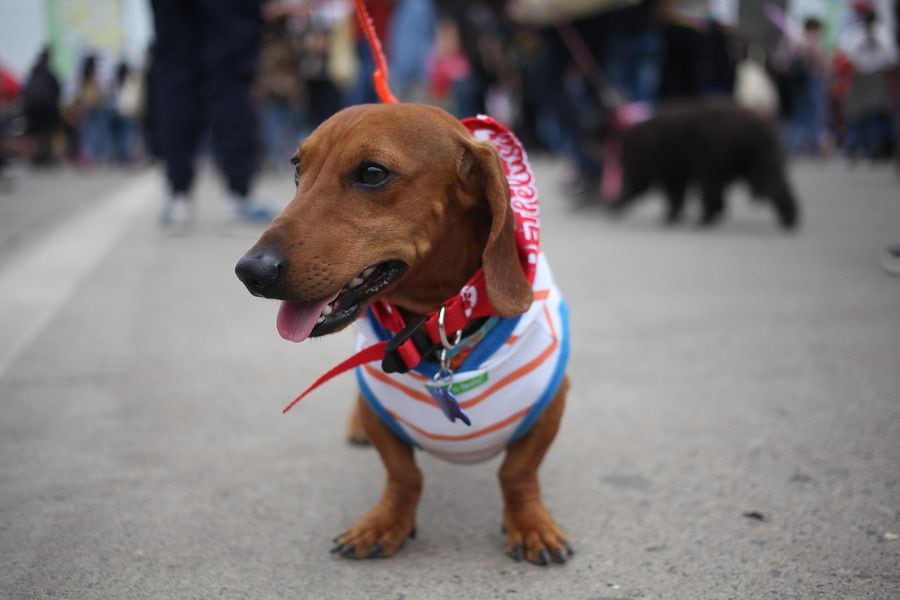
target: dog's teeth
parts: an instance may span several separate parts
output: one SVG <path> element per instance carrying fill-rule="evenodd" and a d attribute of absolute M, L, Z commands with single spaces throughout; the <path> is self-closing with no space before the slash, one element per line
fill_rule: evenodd
<path fill-rule="evenodd" d="M 364 281 L 363 279 L 359 277 L 355 277 L 350 283 L 350 287 L 352 288 L 357 287 L 363 283 Z"/>
<path fill-rule="evenodd" d="M 325 317 L 324 316 L 320 316 L 317 320 L 316 323 L 319 324 L 323 323 L 325 321 Z"/>
<path fill-rule="evenodd" d="M 330 304 L 328 305 L 327 305 L 322 309 L 321 314 L 323 317 L 328 316 L 332 313 L 333 309 L 333 308 Z"/>
<path fill-rule="evenodd" d="M 368 277 L 375 271 L 375 267 L 370 267 L 363 271 L 362 276 L 364 278 Z"/>

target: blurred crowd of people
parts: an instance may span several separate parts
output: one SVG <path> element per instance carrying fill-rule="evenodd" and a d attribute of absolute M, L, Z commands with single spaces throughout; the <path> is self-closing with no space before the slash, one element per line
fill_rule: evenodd
<path fill-rule="evenodd" d="M 134 70 L 125 62 L 116 63 L 108 81 L 101 80 L 98 70 L 98 56 L 87 54 L 81 62 L 73 91 L 68 98 L 64 92 L 65 87 L 53 71 L 51 51 L 45 48 L 38 56 L 23 84 L 14 83 L 15 92 L 7 95 L 2 109 L 5 135 L 20 133 L 20 143 L 12 149 L 27 156 L 38 166 L 47 166 L 66 161 L 87 167 L 99 164 L 131 164 L 141 159 L 144 146 L 141 134 L 145 115 L 145 75 Z M 21 117 L 21 125 L 16 129 L 16 117 Z"/>
<path fill-rule="evenodd" d="M 826 48 L 821 19 L 813 14 L 797 25 L 780 10 L 767 15 L 781 29 L 778 40 L 751 39 L 732 26 L 721 23 L 710 0 L 604 0 L 555 3 L 557 14 L 542 17 L 536 1 L 412 0 L 366 0 L 389 61 L 391 87 L 400 100 L 438 103 L 460 117 L 486 112 L 512 125 L 530 148 L 567 154 L 575 167 L 574 189 L 595 190 L 600 179 L 602 138 L 617 126 L 616 109 L 629 103 L 655 104 L 679 99 L 726 96 L 765 112 L 782 123 L 785 143 L 791 154 L 823 155 L 842 148 L 849 156 L 886 157 L 895 151 L 898 126 L 897 36 L 869 0 L 852 1 L 852 22 L 839 32 L 836 48 Z M 299 138 L 345 105 L 377 101 L 372 84 L 373 58 L 357 24 L 353 2 L 346 0 L 269 0 L 258 4 L 258 27 L 248 31 L 259 38 L 243 47 L 255 69 L 248 91 L 254 112 L 251 118 L 260 159 L 252 164 L 284 170 Z M 122 61 L 111 69 L 92 54 L 83 57 L 74 86 L 61 85 L 53 71 L 49 49 L 42 52 L 19 90 L 4 82 L 4 131 L 12 131 L 11 105 L 24 115 L 24 141 L 13 148 L 42 166 L 66 160 L 85 167 L 101 164 L 131 164 L 156 155 L 165 159 L 167 144 L 158 130 L 173 123 L 161 114 L 172 109 L 166 74 L 158 75 L 160 57 L 151 49 L 146 64 L 137 69 Z M 212 98 L 222 92 L 213 83 L 198 83 L 197 95 Z M 159 30 L 161 2 L 153 2 Z"/>
<path fill-rule="evenodd" d="M 807 17 L 800 32 L 787 32 L 772 57 L 772 64 L 783 100 L 782 105 L 785 117 L 787 147 L 792 154 L 806 153 L 820 155 L 842 147 L 850 158 L 863 156 L 875 159 L 889 156 L 896 148 L 898 101 L 898 40 L 896 31 L 893 36 L 868 0 L 856 0 L 852 4 L 855 20 L 839 35 L 837 49 L 828 52 L 823 42 L 823 23 L 816 17 Z"/>

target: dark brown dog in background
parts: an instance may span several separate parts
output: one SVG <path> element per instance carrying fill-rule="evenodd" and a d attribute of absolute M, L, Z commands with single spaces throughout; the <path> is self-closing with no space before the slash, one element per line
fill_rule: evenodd
<path fill-rule="evenodd" d="M 653 117 L 626 130 L 622 138 L 623 189 L 621 198 L 611 206 L 614 211 L 623 211 L 648 190 L 658 186 L 663 190 L 667 204 L 666 223 L 673 224 L 681 220 L 687 195 L 693 185 L 699 188 L 701 206 L 700 225 L 711 226 L 721 221 L 725 208 L 725 191 L 730 184 L 739 181 L 746 183 L 756 199 L 766 201 L 772 206 L 779 224 L 786 230 L 797 228 L 800 219 L 799 208 L 786 176 L 785 167 L 786 158 L 773 126 L 755 113 L 726 100 L 674 103 L 661 106 Z"/>
<path fill-rule="evenodd" d="M 333 116 L 309 136 L 295 155 L 299 179 L 294 199 L 237 265 L 238 275 L 254 295 L 311 305 L 315 310 L 358 278 L 366 279 L 349 297 L 339 294 L 334 309 L 308 333 L 313 336 L 325 335 L 347 327 L 375 298 L 389 302 L 411 317 L 437 310 L 445 299 L 456 293 L 479 267 L 483 267 L 490 302 L 501 316 L 515 316 L 529 309 L 534 294 L 518 260 L 507 181 L 495 149 L 489 143 L 476 141 L 465 127 L 448 113 L 434 107 L 410 104 L 385 104 L 350 107 Z M 509 445 L 499 473 L 504 505 L 503 522 L 508 554 L 539 564 L 564 561 L 571 552 L 565 536 L 542 501 L 537 471 L 558 429 L 568 387 L 566 379 L 529 432 Z M 379 452 L 388 474 L 381 500 L 358 522 L 336 539 L 338 553 L 360 559 L 393 555 L 415 531 L 417 506 L 422 488 L 422 475 L 414 460 L 414 449 L 387 427 L 360 396 L 350 422 L 351 435 L 364 435 Z"/>

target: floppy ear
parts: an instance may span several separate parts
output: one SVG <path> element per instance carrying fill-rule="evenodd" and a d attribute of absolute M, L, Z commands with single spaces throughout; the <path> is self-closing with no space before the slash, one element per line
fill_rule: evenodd
<path fill-rule="evenodd" d="M 515 316 L 526 311 L 533 301 L 533 291 L 523 271 L 518 254 L 515 239 L 515 217 L 510 206 L 508 183 L 499 158 L 493 146 L 486 142 L 473 141 L 466 143 L 466 153 L 460 166 L 460 174 L 466 187 L 472 191 L 475 198 L 490 212 L 491 222 L 488 238 L 483 251 L 482 258 L 486 287 L 489 301 L 501 316 Z"/>

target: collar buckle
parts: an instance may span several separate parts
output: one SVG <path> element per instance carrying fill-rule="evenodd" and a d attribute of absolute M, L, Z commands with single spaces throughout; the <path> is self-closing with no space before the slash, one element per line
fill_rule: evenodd
<path fill-rule="evenodd" d="M 441 347 L 441 343 L 432 341 L 422 328 L 428 319 L 427 314 L 413 321 L 387 342 L 385 353 L 381 366 L 384 373 L 404 373 L 417 366 L 425 356 Z"/>

